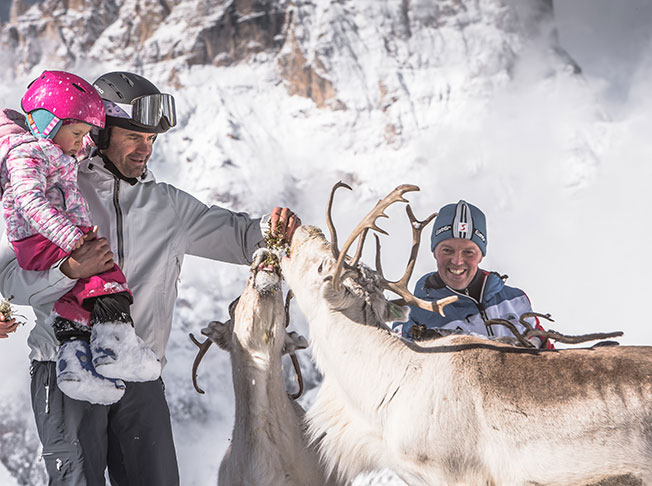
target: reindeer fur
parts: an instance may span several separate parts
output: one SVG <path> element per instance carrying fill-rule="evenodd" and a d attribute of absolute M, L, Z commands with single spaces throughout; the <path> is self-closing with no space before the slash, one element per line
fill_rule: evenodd
<path fill-rule="evenodd" d="M 366 277 L 354 269 L 344 273 L 339 293 L 333 289 L 332 278 L 335 261 L 328 243 L 318 228 L 301 226 L 294 235 L 290 253 L 281 263 L 283 274 L 309 323 L 313 357 L 325 377 L 315 403 L 307 413 L 311 439 L 319 442 L 320 454 L 329 471 L 337 469 L 346 482 L 365 471 L 390 467 L 410 486 L 467 485 L 505 486 L 528 485 L 582 486 L 614 484 L 652 484 L 652 347 L 614 347 L 543 351 L 518 348 L 477 337 L 456 334 L 416 345 L 391 332 L 383 321 L 396 320 L 396 311 L 375 286 L 367 270 Z"/>

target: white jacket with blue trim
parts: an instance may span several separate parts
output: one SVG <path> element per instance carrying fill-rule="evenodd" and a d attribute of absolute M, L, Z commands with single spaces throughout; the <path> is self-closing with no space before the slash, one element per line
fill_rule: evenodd
<path fill-rule="evenodd" d="M 490 319 L 500 318 L 508 320 L 515 324 L 520 331 L 525 331 L 525 327 L 518 322 L 519 317 L 525 312 L 532 312 L 531 303 L 523 291 L 517 288 L 506 286 L 503 279 L 496 272 L 490 272 L 479 269 L 480 275 L 483 279 L 479 300 L 446 286 L 435 272 L 424 275 L 416 284 L 414 295 L 425 300 L 432 301 L 455 295 L 459 299 L 444 308 L 445 316 L 416 307 L 410 307 L 409 320 L 401 326 L 403 335 L 407 336 L 410 328 L 416 324 L 424 325 L 428 328 L 442 328 L 474 333 L 487 336 L 514 336 L 507 327 L 495 324 L 487 326 L 485 322 Z"/>

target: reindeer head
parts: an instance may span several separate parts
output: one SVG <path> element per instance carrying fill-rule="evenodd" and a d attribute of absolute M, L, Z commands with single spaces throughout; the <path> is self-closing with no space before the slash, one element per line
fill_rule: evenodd
<path fill-rule="evenodd" d="M 193 367 L 193 381 L 198 392 L 203 393 L 196 383 L 196 372 L 200 361 L 212 342 L 232 354 L 246 352 L 266 362 L 278 359 L 284 354 L 292 354 L 298 349 L 306 348 L 308 344 L 306 339 L 294 332 L 286 333 L 285 329 L 288 323 L 287 308 L 284 304 L 281 288 L 281 279 L 278 266 L 270 263 L 270 251 L 263 248 L 255 251 L 248 281 L 242 295 L 232 302 L 229 307 L 229 319 L 224 323 L 217 321 L 211 322 L 201 333 L 210 338 L 202 344 L 198 343 L 191 334 L 191 338 L 200 348 Z M 295 363 L 295 368 L 299 365 Z"/>
<path fill-rule="evenodd" d="M 225 323 L 213 322 L 201 332 L 223 349 L 232 352 L 235 345 L 240 346 L 253 353 L 266 357 L 275 355 L 280 357 L 285 340 L 285 326 L 286 322 L 279 267 L 268 262 L 270 251 L 262 247 L 254 253 L 253 263 L 250 268 L 250 275 L 246 286 L 240 297 L 229 306 L 230 319 Z"/>
<path fill-rule="evenodd" d="M 327 220 L 331 233 L 331 245 L 318 228 L 310 226 L 300 226 L 295 233 L 291 245 L 289 255 L 280 261 L 283 274 L 309 320 L 312 313 L 319 312 L 323 305 L 327 305 L 328 311 L 338 311 L 357 322 L 383 327 L 384 322 L 405 320 L 407 311 L 405 304 L 417 305 L 430 310 L 442 312 L 443 306 L 457 299 L 433 303 L 418 299 L 407 290 L 407 284 L 414 267 L 422 230 L 436 214 L 431 215 L 424 221 L 418 221 L 408 205 L 407 210 L 413 233 L 413 247 L 405 274 L 399 281 L 391 282 L 384 278 L 380 264 L 380 246 L 377 239 L 376 272 L 359 262 L 365 237 L 369 229 L 387 234 L 375 224 L 378 217 L 387 217 L 383 211 L 394 202 L 408 202 L 402 197 L 405 192 L 418 190 L 417 186 L 401 185 L 376 204 L 374 208 L 358 225 L 346 241 L 341 252 L 337 246 L 337 235 L 330 216 L 334 193 L 340 187 L 351 188 L 340 182 L 333 187 L 327 209 Z M 351 261 L 346 252 L 359 237 L 359 242 L 355 257 Z M 386 300 L 383 290 L 389 290 L 400 295 L 401 299 L 394 301 Z"/>

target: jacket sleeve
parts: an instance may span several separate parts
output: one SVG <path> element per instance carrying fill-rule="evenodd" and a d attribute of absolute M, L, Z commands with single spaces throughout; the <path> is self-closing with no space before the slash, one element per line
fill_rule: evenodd
<path fill-rule="evenodd" d="M 60 211 L 48 201 L 45 195 L 46 185 L 45 162 L 39 159 L 35 149 L 30 149 L 30 156 L 24 153 L 13 155 L 16 150 L 12 151 L 6 162 L 15 202 L 36 231 L 47 238 L 65 251 L 70 252 L 75 242 L 83 236 L 82 232 Z"/>
<path fill-rule="evenodd" d="M 238 213 L 216 206 L 207 206 L 192 196 L 178 189 L 168 186 L 173 193 L 177 214 L 184 227 L 185 253 L 230 263 L 243 264 L 251 264 L 253 252 L 264 245 L 260 224 L 260 219 L 252 219 L 245 213 Z"/>
<path fill-rule="evenodd" d="M 0 294 L 6 297 L 13 296 L 12 302 L 18 305 L 29 305 L 34 306 L 51 305 L 74 286 L 76 281 L 65 276 L 57 266 L 45 271 L 28 271 L 20 268 L 16 260 L 15 255 L 4 234 L 0 240 Z"/>

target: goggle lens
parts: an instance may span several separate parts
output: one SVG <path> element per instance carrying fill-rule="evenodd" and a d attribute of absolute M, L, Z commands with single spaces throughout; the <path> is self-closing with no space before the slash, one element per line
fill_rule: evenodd
<path fill-rule="evenodd" d="M 155 94 L 141 97 L 133 100 L 131 117 L 132 121 L 145 127 L 154 127 L 158 126 L 162 118 L 165 118 L 169 128 L 176 126 L 177 122 L 174 96 L 167 94 Z"/>

